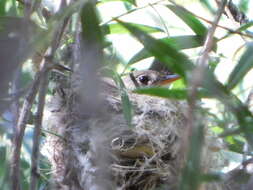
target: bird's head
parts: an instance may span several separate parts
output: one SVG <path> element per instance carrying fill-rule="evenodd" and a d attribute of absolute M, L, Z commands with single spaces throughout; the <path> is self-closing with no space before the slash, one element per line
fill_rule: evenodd
<path fill-rule="evenodd" d="M 133 88 L 139 87 L 156 86 L 156 85 L 160 86 L 161 85 L 165 85 L 169 84 L 174 81 L 179 79 L 180 77 L 179 75 L 175 74 L 166 74 L 160 73 L 156 71 L 150 70 L 146 70 L 142 71 L 135 71 L 133 72 L 129 75 L 123 78 L 126 88 L 135 89 Z"/>

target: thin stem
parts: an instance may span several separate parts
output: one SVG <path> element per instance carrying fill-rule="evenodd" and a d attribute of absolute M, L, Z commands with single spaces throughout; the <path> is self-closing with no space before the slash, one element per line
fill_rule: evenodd
<path fill-rule="evenodd" d="M 109 20 L 101 24 L 101 25 L 105 25 L 110 23 L 111 22 L 116 20 L 114 19 L 119 19 L 119 18 L 127 15 L 133 12 L 146 8 L 150 6 L 151 5 L 155 5 L 165 1 L 167 0 L 160 0 L 151 4 L 148 4 L 144 6 L 135 8 L 136 9 L 132 9 L 124 13 L 112 18 L 112 19 Z"/>
<path fill-rule="evenodd" d="M 20 156 L 22 143 L 26 126 L 27 123 L 29 119 L 30 113 L 30 111 L 34 102 L 36 95 L 38 91 L 39 84 L 44 72 L 48 69 L 44 66 L 36 75 L 32 85 L 28 92 L 28 93 L 25 98 L 17 123 L 16 132 L 14 135 L 13 146 L 13 150 L 11 164 L 11 172 L 12 186 L 12 190 L 19 190 L 21 189 L 20 180 Z"/>

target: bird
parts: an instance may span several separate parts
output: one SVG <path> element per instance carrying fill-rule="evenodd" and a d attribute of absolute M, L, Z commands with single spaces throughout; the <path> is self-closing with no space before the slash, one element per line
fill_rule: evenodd
<path fill-rule="evenodd" d="M 180 77 L 180 76 L 176 74 L 170 74 L 172 73 L 167 74 L 161 73 L 157 71 L 151 70 L 143 70 L 141 71 L 135 71 L 123 77 L 123 82 L 124 80 L 125 85 L 128 88 L 132 89 L 140 87 L 155 86 L 167 85 L 181 78 Z M 133 85 L 134 83 L 134 87 Z"/>
<path fill-rule="evenodd" d="M 184 160 L 184 152 L 182 152 L 182 140 L 186 134 L 186 120 L 183 111 L 187 105 L 183 102 L 145 95 L 140 95 L 133 92 L 136 88 L 145 88 L 154 86 L 169 85 L 174 81 L 180 79 L 179 75 L 170 73 L 168 74 L 152 70 L 143 70 L 141 71 L 134 71 L 121 77 L 125 87 L 123 90 L 113 79 L 106 77 L 99 77 L 99 98 L 96 102 L 98 106 L 96 114 L 94 114 L 90 111 L 88 104 L 83 104 L 79 92 L 81 88 L 76 85 L 74 89 L 65 88 L 60 90 L 56 90 L 56 94 L 51 101 L 52 108 L 51 115 L 48 119 L 49 123 L 47 125 L 49 130 L 59 135 L 48 135 L 44 146 L 44 150 L 48 150 L 47 156 L 50 161 L 55 172 L 54 177 L 55 186 L 54 189 L 73 189 L 77 190 L 86 189 L 124 189 L 129 190 L 134 189 L 143 190 L 157 188 L 166 185 L 170 189 L 175 188 Z M 122 93 L 126 93 L 132 106 L 132 115 L 131 126 L 129 126 L 125 118 L 122 100 Z M 83 109 L 87 110 L 84 115 Z"/>

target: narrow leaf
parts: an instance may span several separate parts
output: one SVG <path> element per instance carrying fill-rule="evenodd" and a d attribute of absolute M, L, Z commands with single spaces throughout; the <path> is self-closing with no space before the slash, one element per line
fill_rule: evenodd
<path fill-rule="evenodd" d="M 5 10 L 6 6 L 6 4 L 7 0 L 1 0 L 0 3 L 0 16 L 5 16 L 6 14 Z"/>
<path fill-rule="evenodd" d="M 167 5 L 168 8 L 175 14 L 180 18 L 193 30 L 195 34 L 202 36 L 206 36 L 205 35 L 207 32 L 207 28 L 192 14 L 182 7 L 173 5 Z"/>
<path fill-rule="evenodd" d="M 102 3 L 117 1 L 129 3 L 136 6 L 136 0 L 101 0 L 97 2 Z"/>
<path fill-rule="evenodd" d="M 118 20 L 119 23 L 130 31 L 132 35 L 136 37 L 144 46 L 147 50 L 151 53 L 160 61 L 170 68 L 171 70 L 180 75 L 185 79 L 186 78 L 186 74 L 185 72 L 192 69 L 193 65 L 186 55 L 180 52 L 170 45 L 156 39 L 147 34 L 130 23 L 123 22 Z"/>
<path fill-rule="evenodd" d="M 177 36 L 165 38 L 159 39 L 159 41 L 164 42 L 164 43 L 173 47 L 178 50 L 194 48 L 202 46 L 204 42 L 204 38 L 200 36 L 194 35 L 186 35 L 184 36 Z M 143 49 L 133 56 L 128 63 L 128 67 L 129 66 L 137 62 L 150 57 L 153 56 L 152 54 L 148 52 L 144 47 Z"/>
<path fill-rule="evenodd" d="M 162 98 L 177 99 L 182 100 L 187 98 L 187 90 L 181 89 L 177 89 L 171 90 L 167 88 L 161 87 L 153 87 L 149 88 L 140 88 L 133 91 L 135 93 L 148 95 L 162 97 Z"/>
<path fill-rule="evenodd" d="M 124 117 L 126 121 L 128 126 L 131 128 L 132 126 L 132 105 L 130 100 L 129 99 L 124 83 L 121 78 L 118 74 L 119 73 L 113 72 L 113 78 L 115 82 L 120 89 L 121 93 L 121 98 L 122 106 Z"/>
<path fill-rule="evenodd" d="M 215 77 L 213 73 L 214 72 L 206 72 L 205 75 L 205 79 L 203 84 L 203 88 L 208 92 L 210 96 L 214 97 L 221 101 L 227 108 L 229 110 L 234 114 L 240 127 L 240 131 L 244 133 L 245 137 L 250 145 L 253 147 L 253 128 L 252 130 L 253 122 L 253 117 L 247 106 L 243 103 L 242 103 L 240 99 L 228 90 L 228 88 L 218 81 Z"/>
<path fill-rule="evenodd" d="M 84 39 L 90 42 L 90 43 L 103 44 L 103 38 L 101 30 L 99 25 L 99 21 L 96 8 L 95 7 L 92 2 L 88 2 L 84 4 L 81 13 L 81 17 L 82 29 L 83 39 Z"/>
<path fill-rule="evenodd" d="M 125 34 L 129 33 L 129 31 L 121 25 L 117 23 L 112 23 L 114 24 L 102 25 L 102 30 L 104 33 L 105 34 Z M 133 25 L 140 29 L 141 30 L 142 30 L 148 33 L 161 32 L 163 32 L 163 30 L 157 27 L 147 26 L 149 25 L 145 25 L 133 23 L 131 24 Z"/>
<path fill-rule="evenodd" d="M 151 87 L 149 88 L 140 88 L 133 91 L 135 93 L 148 95 L 155 96 L 163 98 L 173 99 L 182 100 L 187 99 L 188 95 L 188 90 L 186 89 L 170 89 L 162 87 Z M 198 98 L 208 98 L 210 97 L 207 92 L 207 91 L 204 90 L 202 89 L 198 91 Z"/>
<path fill-rule="evenodd" d="M 243 78 L 249 71 L 249 70 L 253 68 L 253 43 L 250 43 L 247 48 L 243 55 L 241 57 L 238 63 L 233 70 L 230 75 L 227 84 L 227 88 L 229 89 L 233 89 Z"/>

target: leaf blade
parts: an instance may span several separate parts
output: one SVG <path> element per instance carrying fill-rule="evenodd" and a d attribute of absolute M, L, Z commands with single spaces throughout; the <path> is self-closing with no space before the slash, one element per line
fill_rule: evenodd
<path fill-rule="evenodd" d="M 246 50 L 242 56 L 241 57 L 238 63 L 230 74 L 228 80 L 227 85 L 226 85 L 228 89 L 233 89 L 243 78 L 248 72 L 249 70 L 253 68 L 253 43 L 252 43 L 250 44 L 249 44 Z"/>
<path fill-rule="evenodd" d="M 182 36 L 174 36 L 172 37 L 159 39 L 159 41 L 161 41 L 169 45 L 170 45 L 176 49 L 179 50 L 194 48 L 202 46 L 204 42 L 204 38 L 200 36 L 196 35 L 186 35 Z M 153 55 L 144 48 L 142 49 L 130 59 L 127 65 L 128 66 L 129 66 L 137 62 L 150 57 Z"/>

